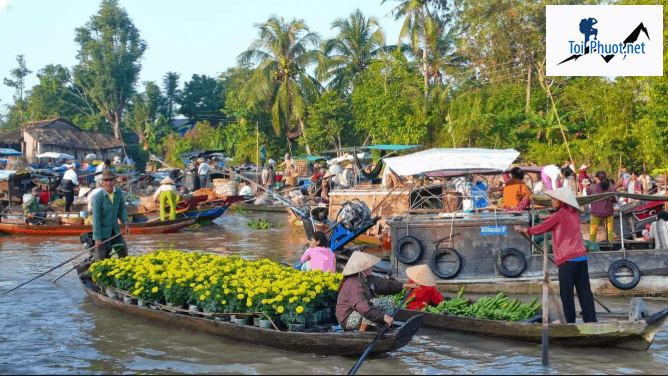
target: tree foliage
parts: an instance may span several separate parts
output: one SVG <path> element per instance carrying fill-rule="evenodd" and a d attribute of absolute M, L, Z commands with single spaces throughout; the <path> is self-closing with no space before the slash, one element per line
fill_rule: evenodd
<path fill-rule="evenodd" d="M 179 113 L 191 119 L 201 119 L 214 118 L 221 115 L 220 110 L 224 107 L 220 99 L 220 94 L 222 90 L 222 84 L 213 77 L 202 75 L 194 74 L 191 80 L 185 83 L 184 88 L 177 100 L 180 106 Z"/>

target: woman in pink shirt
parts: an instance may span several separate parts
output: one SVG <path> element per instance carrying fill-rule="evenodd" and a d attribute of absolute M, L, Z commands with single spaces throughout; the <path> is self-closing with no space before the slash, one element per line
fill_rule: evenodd
<path fill-rule="evenodd" d="M 314 237 L 311 241 L 311 247 L 305 252 L 301 258 L 302 265 L 301 267 L 301 271 L 307 271 L 316 269 L 327 272 L 335 273 L 335 255 L 328 247 L 329 243 L 327 237 L 324 232 L 319 231 L 314 233 Z"/>

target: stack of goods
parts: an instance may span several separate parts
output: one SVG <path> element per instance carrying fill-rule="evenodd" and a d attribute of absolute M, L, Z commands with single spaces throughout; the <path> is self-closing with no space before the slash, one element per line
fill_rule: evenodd
<path fill-rule="evenodd" d="M 216 198 L 224 198 L 228 196 L 232 196 L 236 195 L 237 191 L 236 183 L 232 180 L 222 179 L 214 179 L 213 181 L 214 191 Z"/>
<path fill-rule="evenodd" d="M 173 250 L 160 250 L 139 257 L 113 258 L 94 263 L 89 269 L 93 282 L 105 288 L 111 287 L 122 290 L 140 301 L 179 306 L 188 304 L 209 313 L 262 313 L 273 319 L 279 318 L 287 324 L 302 323 L 306 320 L 305 316 L 327 309 L 336 304 L 337 294 L 342 275 L 322 272 L 318 270 L 302 272 L 266 259 L 249 261 L 236 256 L 229 257 L 198 253 L 190 253 Z"/>
<path fill-rule="evenodd" d="M 207 196 L 207 200 L 215 200 L 217 197 L 216 192 L 215 194 L 214 189 L 208 188 L 203 188 L 193 192 L 193 196 L 195 197 L 200 196 Z"/>

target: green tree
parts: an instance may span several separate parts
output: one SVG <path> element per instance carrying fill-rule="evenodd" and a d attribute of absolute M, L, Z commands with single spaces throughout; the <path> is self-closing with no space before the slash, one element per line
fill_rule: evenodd
<path fill-rule="evenodd" d="M 17 55 L 16 59 L 19 67 L 10 70 L 10 75 L 13 79 L 4 78 L 3 81 L 4 85 L 14 88 L 16 92 L 14 97 L 15 101 L 15 106 L 17 106 L 20 112 L 20 122 L 23 123 L 24 119 L 25 104 L 24 101 L 25 79 L 32 71 L 29 70 L 26 65 L 24 55 Z"/>
<path fill-rule="evenodd" d="M 157 122 L 159 115 L 159 111 L 164 102 L 164 98 L 158 85 L 151 81 L 145 83 L 145 91 L 132 97 L 131 103 L 129 106 L 129 114 L 126 123 L 139 137 L 140 141 L 145 151 L 149 149 L 148 140 L 152 134 L 157 133 Z"/>
<path fill-rule="evenodd" d="M 319 77 L 322 81 L 329 81 L 328 88 L 341 92 L 351 89 L 352 82 L 362 72 L 368 68 L 371 62 L 382 51 L 386 51 L 385 36 L 380 26 L 379 20 L 375 17 L 366 18 L 360 10 L 356 9 L 348 18 L 338 18 L 331 25 L 331 29 L 337 29 L 337 35 L 333 38 L 326 40 L 321 46 L 322 51 L 329 57 L 318 67 Z"/>
<path fill-rule="evenodd" d="M 238 59 L 241 64 L 253 63 L 257 65 L 252 77 L 243 90 L 243 95 L 250 99 L 251 103 L 267 103 L 271 108 L 272 124 L 277 135 L 283 130 L 289 132 L 292 121 L 300 127 L 302 135 L 306 132 L 304 120 L 306 116 L 307 103 L 312 103 L 319 95 L 322 86 L 317 80 L 306 72 L 309 67 L 323 60 L 320 52 L 310 47 L 317 48 L 321 38 L 315 33 L 310 31 L 303 20 L 292 20 L 287 22 L 282 18 L 273 16 L 266 22 L 254 26 L 259 29 L 259 39 L 254 40 L 248 50 L 239 55 Z M 311 153 L 308 143 L 306 143 L 307 153 Z"/>
<path fill-rule="evenodd" d="M 163 77 L 163 88 L 165 100 L 160 112 L 165 118 L 168 124 L 172 124 L 176 112 L 176 108 L 181 92 L 178 88 L 180 75 L 175 72 L 167 72 Z"/>
<path fill-rule="evenodd" d="M 119 6 L 118 0 L 102 0 L 99 12 L 91 17 L 90 21 L 84 26 L 76 29 L 75 41 L 79 46 L 79 51 L 77 56 L 79 63 L 74 70 L 75 81 L 90 97 L 106 119 L 112 126 L 116 138 L 121 138 L 121 128 L 123 113 L 129 99 L 135 92 L 135 87 L 141 68 L 140 61 L 147 47 L 146 42 L 141 39 L 139 32 L 125 10 Z"/>
<path fill-rule="evenodd" d="M 220 94 L 222 90 L 222 84 L 214 78 L 203 75 L 193 74 L 191 81 L 184 83 L 184 88 L 178 100 L 180 107 L 179 112 L 190 119 L 210 119 L 215 123 L 225 117 L 221 112 L 223 105 L 220 99 Z"/>
<path fill-rule="evenodd" d="M 342 97 L 342 95 L 332 90 L 326 92 L 314 103 L 309 108 L 309 115 L 307 125 L 307 142 L 316 150 L 324 150 L 334 148 L 340 148 L 346 145 L 350 145 L 357 144 L 358 139 L 353 125 L 352 110 L 351 104 Z"/>

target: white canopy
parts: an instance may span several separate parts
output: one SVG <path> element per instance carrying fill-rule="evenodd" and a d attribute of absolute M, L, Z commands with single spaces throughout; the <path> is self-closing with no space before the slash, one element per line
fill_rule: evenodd
<path fill-rule="evenodd" d="M 499 150 L 491 149 L 461 148 L 459 149 L 431 149 L 404 156 L 388 158 L 384 159 L 386 166 L 399 175 L 403 176 L 423 174 L 432 172 L 443 171 L 490 170 L 495 170 L 504 171 L 513 163 L 520 153 L 513 149 Z"/>
<path fill-rule="evenodd" d="M 71 155 L 62 153 L 52 152 L 47 152 L 37 155 L 38 158 L 47 158 L 66 159 L 75 159 L 75 157 Z"/>
<path fill-rule="evenodd" d="M 353 161 L 354 157 L 350 154 L 345 154 L 345 155 L 335 158 L 332 159 L 327 161 L 328 164 L 333 164 L 337 162 L 348 161 Z M 357 155 L 358 159 L 369 159 L 373 156 L 369 153 L 358 153 Z"/>

